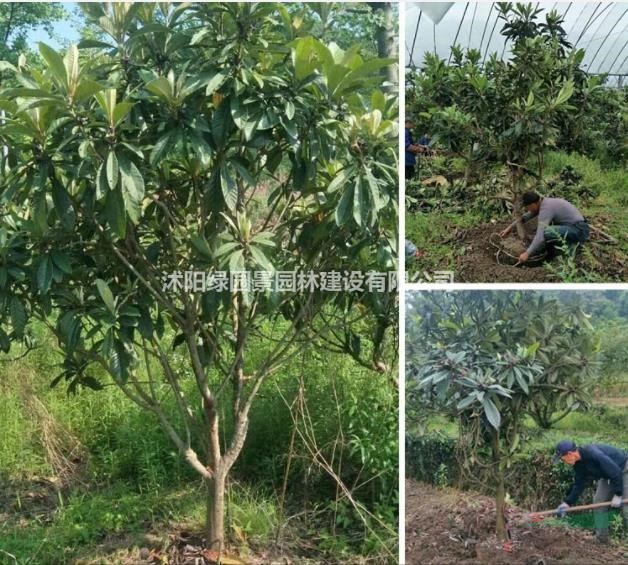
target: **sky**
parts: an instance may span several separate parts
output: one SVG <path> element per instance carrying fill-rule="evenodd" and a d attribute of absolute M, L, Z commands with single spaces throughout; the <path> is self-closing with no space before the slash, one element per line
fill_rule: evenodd
<path fill-rule="evenodd" d="M 63 47 L 63 43 L 74 43 L 78 42 L 80 38 L 78 26 L 79 21 L 76 16 L 72 16 L 78 9 L 75 2 L 63 2 L 62 5 L 71 16 L 66 20 L 53 23 L 53 37 L 51 38 L 46 31 L 42 28 L 37 29 L 29 33 L 28 37 L 28 41 L 31 48 L 36 48 L 38 42 L 43 42 L 56 49 Z"/>
<path fill-rule="evenodd" d="M 469 3 L 458 37 L 458 43 L 464 47 L 471 46 L 478 48 L 482 45 L 481 53 L 483 57 L 488 44 L 488 53 L 497 52 L 501 55 L 504 47 L 503 38 L 498 34 L 502 24 L 501 19 L 490 36 L 498 15 L 491 2 L 468 3 L 464 2 L 455 2 L 438 25 L 434 25 L 425 14 L 422 14 L 417 34 L 417 22 L 421 11 L 416 2 L 409 2 L 406 6 L 406 61 L 410 63 L 410 51 L 413 44 L 412 60 L 417 67 L 421 64 L 425 52 L 435 50 L 441 58 L 447 58 L 466 8 Z M 566 14 L 563 26 L 568 33 L 569 40 L 574 44 L 581 34 L 577 47 L 586 48 L 587 54 L 582 64 L 592 72 L 608 72 L 611 65 L 615 60 L 612 72 L 628 73 L 628 2 L 546 2 L 538 2 L 539 8 L 550 10 L 554 8 L 561 13 Z M 590 27 L 585 31 L 586 23 L 593 16 Z"/>

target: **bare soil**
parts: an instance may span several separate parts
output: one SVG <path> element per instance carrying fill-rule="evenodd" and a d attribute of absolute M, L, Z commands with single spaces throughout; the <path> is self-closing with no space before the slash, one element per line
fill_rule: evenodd
<path fill-rule="evenodd" d="M 454 489 L 440 489 L 411 480 L 406 480 L 406 565 L 426 564 L 441 565 L 457 564 L 526 565 L 551 565 L 557 563 L 588 564 L 628 564 L 628 546 L 603 546 L 597 543 L 592 532 L 580 529 L 531 523 L 520 520 L 523 512 L 516 508 L 509 508 L 507 516 L 510 541 L 500 542 L 494 534 L 495 522 L 495 505 L 491 498 L 473 493 L 458 491 Z"/>
<path fill-rule="evenodd" d="M 489 224 L 463 231 L 458 233 L 457 247 L 464 246 L 464 253 L 459 256 L 455 273 L 456 280 L 460 282 L 543 282 L 548 280 L 548 274 L 544 266 L 530 266 L 526 265 L 514 266 L 506 254 L 500 254 L 499 264 L 496 256 L 497 250 L 491 243 L 491 234 L 498 233 L 508 226 L 509 222 Z M 525 250 L 523 242 L 511 236 L 500 242 L 510 255 L 517 256 Z M 526 224 L 527 234 L 533 233 L 533 226 Z"/>
<path fill-rule="evenodd" d="M 508 226 L 509 222 L 486 224 L 471 229 L 458 231 L 452 244 L 462 251 L 458 257 L 455 272 L 456 282 L 556 282 L 541 260 L 515 266 L 516 260 L 509 256 L 517 256 L 524 251 L 525 244 L 513 235 L 501 240 L 495 235 Z M 591 242 L 585 244 L 590 252 L 588 258 L 589 263 L 584 265 L 582 253 L 576 255 L 576 264 L 584 270 L 596 273 L 607 281 L 619 281 L 626 280 L 626 272 L 625 265 L 612 246 Z M 531 240 L 536 229 L 536 220 L 525 224 L 527 242 Z M 496 240 L 505 251 L 497 255 Z"/>

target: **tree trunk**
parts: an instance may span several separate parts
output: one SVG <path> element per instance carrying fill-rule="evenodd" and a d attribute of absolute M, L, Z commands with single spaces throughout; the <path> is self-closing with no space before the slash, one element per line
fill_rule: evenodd
<path fill-rule="evenodd" d="M 512 166 L 510 167 L 511 181 L 511 186 L 513 197 L 513 207 L 516 224 L 516 229 L 519 239 L 523 241 L 525 238 L 525 232 L 522 219 L 523 211 L 519 191 L 519 180 L 522 173 L 516 167 Z"/>
<path fill-rule="evenodd" d="M 214 477 L 205 481 L 207 491 L 206 502 L 206 526 L 207 546 L 221 554 L 224 549 L 224 540 L 225 497 L 226 475 L 222 468 L 215 472 Z"/>
<path fill-rule="evenodd" d="M 541 151 L 538 155 L 539 178 L 542 182 L 543 177 L 544 167 L 544 155 Z"/>
<path fill-rule="evenodd" d="M 492 434 L 492 447 L 493 461 L 495 465 L 497 474 L 496 481 L 496 493 L 495 497 L 496 507 L 496 534 L 499 540 L 506 540 L 508 537 L 505 520 L 505 484 L 504 471 L 501 459 L 499 432 L 495 430 Z"/>
<path fill-rule="evenodd" d="M 368 5 L 375 11 L 380 11 L 383 16 L 383 24 L 377 27 L 376 38 L 379 58 L 391 58 L 396 59 L 395 48 L 395 35 L 393 32 L 393 14 L 391 2 L 369 2 Z M 383 88 L 384 90 L 393 91 L 398 83 L 398 74 L 394 63 L 385 67 L 382 72 L 388 82 L 395 86 Z"/>
<path fill-rule="evenodd" d="M 473 141 L 468 149 L 466 157 L 465 169 L 464 178 L 464 186 L 467 187 L 471 174 L 473 155 L 473 151 L 474 143 Z"/>

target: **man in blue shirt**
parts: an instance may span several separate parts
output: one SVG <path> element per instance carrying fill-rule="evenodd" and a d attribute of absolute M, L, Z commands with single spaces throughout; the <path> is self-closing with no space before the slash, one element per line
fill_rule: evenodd
<path fill-rule="evenodd" d="M 579 447 L 571 440 L 562 440 L 557 445 L 553 462 L 557 463 L 559 459 L 565 463 L 574 467 L 574 482 L 569 492 L 557 509 L 557 514 L 562 517 L 570 506 L 575 504 L 583 491 L 592 481 L 597 481 L 597 489 L 593 499 L 594 503 L 610 501 L 613 508 L 623 508 L 624 528 L 628 527 L 628 503 L 623 505 L 622 499 L 628 499 L 628 454 L 622 450 L 605 444 L 592 444 Z M 601 543 L 609 543 L 609 531 L 608 508 L 596 509 L 594 515 L 596 536 Z"/>
<path fill-rule="evenodd" d="M 412 119 L 408 118 L 405 122 L 405 180 L 411 180 L 414 176 L 416 164 L 416 155 L 420 150 L 419 145 L 414 144 L 412 133 L 412 129 L 414 126 Z"/>

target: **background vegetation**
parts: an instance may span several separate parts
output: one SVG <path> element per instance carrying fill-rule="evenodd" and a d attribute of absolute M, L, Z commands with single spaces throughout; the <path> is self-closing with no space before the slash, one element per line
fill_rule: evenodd
<path fill-rule="evenodd" d="M 192 304 L 183 291 L 166 300 L 149 282 L 185 264 L 207 270 L 394 270 L 396 250 L 396 109 L 393 60 L 377 57 L 393 53 L 391 4 L 207 4 L 91 4 L 83 6 L 82 41 L 58 51 L 42 43 L 36 50 L 25 43 L 29 29 L 67 16 L 58 5 L 48 10 L 25 6 L 0 13 L 9 52 L 1 66 L 0 193 L 3 205 L 0 263 L 1 422 L 8 430 L 0 441 L 1 509 L 0 558 L 26 563 L 108 559 L 162 558 L 174 545 L 202 545 L 197 526 L 205 519 L 210 526 L 208 541 L 222 547 L 221 485 L 232 465 L 225 505 L 228 546 L 242 554 L 287 555 L 302 560 L 388 559 L 396 554 L 397 432 L 395 373 L 395 292 L 350 294 L 206 293 Z M 207 483 L 185 465 L 183 454 Z M 170 322 L 188 320 L 180 332 Z M 160 359 L 162 372 L 146 359 Z"/>
<path fill-rule="evenodd" d="M 616 212 L 626 205 L 626 161 L 628 157 L 628 89 L 606 88 L 604 76 L 590 76 L 580 67 L 585 52 L 568 44 L 560 15 L 555 11 L 545 12 L 531 4 L 499 3 L 501 34 L 513 42 L 512 57 L 506 61 L 496 53 L 483 58 L 479 51 L 454 45 L 447 61 L 427 52 L 420 70 L 409 77 L 408 112 L 415 118 L 417 136 L 430 134 L 437 157 L 419 159 L 419 174 L 407 189 L 407 235 L 425 254 L 412 266 L 418 270 L 459 269 L 471 247 L 481 245 L 512 215 L 521 213 L 518 198 L 525 189 L 568 199 L 581 209 L 590 222 L 616 239 L 617 246 L 591 245 L 575 263 L 564 259 L 554 262 L 544 275 L 546 280 L 578 281 L 625 280 L 623 265 L 628 252 L 624 235 L 628 229 L 624 215 Z M 466 241 L 457 235 L 474 228 L 478 235 Z M 517 271 L 500 275 L 517 279 Z"/>
<path fill-rule="evenodd" d="M 542 428 L 530 413 L 521 420 L 520 439 L 515 443 L 505 438 L 508 462 L 504 469 L 506 500 L 520 508 L 530 511 L 553 509 L 561 502 L 573 479 L 573 470 L 564 464 L 552 465 L 551 459 L 556 443 L 563 438 L 571 438 L 578 443 L 607 443 L 628 449 L 624 431 L 628 425 L 628 375 L 625 368 L 623 352 L 628 344 L 628 294 L 620 291 L 525 291 L 520 294 L 523 303 L 529 307 L 532 315 L 540 320 L 544 314 L 533 307 L 541 293 L 546 303 L 555 300 L 564 312 L 573 312 L 582 307 L 592 326 L 597 353 L 591 358 L 595 370 L 582 385 L 572 389 L 583 395 L 567 416 Z M 453 415 L 442 405 L 426 396 L 428 389 L 419 388 L 420 379 L 416 378 L 429 348 L 424 347 L 426 326 L 421 320 L 429 309 L 425 309 L 426 299 L 417 294 L 407 297 L 417 314 L 411 322 L 415 329 L 407 329 L 410 352 L 406 367 L 408 378 L 406 434 L 406 471 L 408 476 L 438 486 L 453 486 L 459 489 L 476 491 L 495 496 L 497 484 L 493 467 L 484 465 L 491 457 L 491 451 L 476 445 L 465 430 L 467 419 L 463 412 Z M 589 512 L 569 519 L 572 525 L 592 528 L 592 517 Z M 620 541 L 622 532 L 621 521 L 618 517 L 614 522 L 615 539 Z M 573 382 L 572 375 L 561 380 L 565 387 L 572 388 Z M 468 305 L 471 314 L 470 291 L 459 298 Z M 591 500 L 592 488 L 581 497 L 581 504 Z M 498 345 L 503 354 L 507 349 L 506 343 Z M 581 324 L 574 319 L 573 326 L 577 329 Z M 571 336 L 573 332 L 568 330 L 561 335 Z"/>
<path fill-rule="evenodd" d="M 199 531 L 205 519 L 204 488 L 200 479 L 178 456 L 154 419 L 112 387 L 96 392 L 84 388 L 72 396 L 60 388 L 51 389 L 42 375 L 58 373 L 61 356 L 51 355 L 55 339 L 39 327 L 36 349 L 17 361 L 0 360 L 0 425 L 4 431 L 0 439 L 0 550 L 16 556 L 19 563 L 61 562 L 138 559 L 142 548 L 162 550 L 172 543 L 168 536 Z M 358 367 L 347 357 L 311 348 L 267 383 L 251 416 L 251 431 L 230 483 L 228 507 L 229 538 L 242 555 L 291 555 L 303 560 L 357 559 L 359 555 L 385 559 L 396 545 L 398 456 L 397 396 L 373 371 Z M 13 562 L 3 553 L 0 562 Z M 354 503 L 341 488 L 345 484 Z"/>

